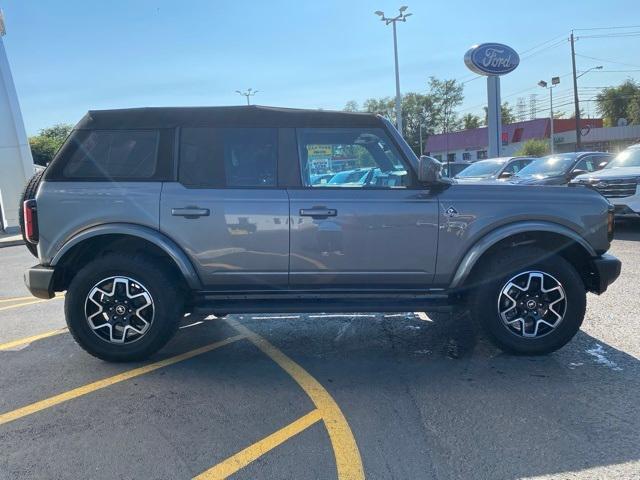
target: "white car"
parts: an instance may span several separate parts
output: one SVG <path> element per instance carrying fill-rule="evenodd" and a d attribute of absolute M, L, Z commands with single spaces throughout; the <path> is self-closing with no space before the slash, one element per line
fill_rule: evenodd
<path fill-rule="evenodd" d="M 570 183 L 586 185 L 598 191 L 614 205 L 616 218 L 631 218 L 640 219 L 640 189 L 638 185 L 640 181 L 640 144 L 636 144 L 619 153 L 604 169 L 591 173 L 578 176 Z"/>

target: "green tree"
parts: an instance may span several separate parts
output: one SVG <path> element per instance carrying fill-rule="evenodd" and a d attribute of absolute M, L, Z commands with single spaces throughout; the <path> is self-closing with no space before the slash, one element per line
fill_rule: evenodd
<path fill-rule="evenodd" d="M 550 150 L 548 141 L 539 139 L 530 139 L 525 142 L 521 148 L 515 155 L 518 156 L 526 156 L 539 157 L 543 156 L 548 155 Z"/>
<path fill-rule="evenodd" d="M 358 103 L 354 100 L 349 100 L 346 104 L 343 110 L 349 112 L 355 112 L 359 111 L 359 107 Z"/>
<path fill-rule="evenodd" d="M 632 79 L 629 79 L 618 86 L 603 89 L 596 97 L 596 103 L 598 111 L 603 117 L 605 126 L 616 126 L 619 119 L 625 119 L 631 124 L 640 124 L 640 85 Z"/>
<path fill-rule="evenodd" d="M 57 124 L 53 126 L 39 131 L 39 134 L 29 138 L 29 142 L 33 158 L 35 163 L 43 166 L 50 162 L 59 148 L 60 148 L 74 127 L 68 124 Z"/>
<path fill-rule="evenodd" d="M 501 106 L 501 117 L 502 125 L 507 125 L 515 122 L 516 120 L 515 115 L 513 111 L 513 107 L 510 106 L 508 102 L 503 102 Z M 488 124 L 488 107 L 484 106 L 485 118 L 485 125 Z"/>
<path fill-rule="evenodd" d="M 466 130 L 478 128 L 483 125 L 482 120 L 480 117 L 471 113 L 468 113 L 462 117 L 463 128 Z"/>
<path fill-rule="evenodd" d="M 445 133 L 461 129 L 461 123 L 457 117 L 456 108 L 460 106 L 464 100 L 463 89 L 465 87 L 454 79 L 448 80 L 440 80 L 435 77 L 430 77 L 429 82 L 429 91 L 428 95 L 432 97 L 434 113 L 433 117 L 435 133 Z"/>
<path fill-rule="evenodd" d="M 459 129 L 462 124 L 457 118 L 455 109 L 463 102 L 463 86 L 454 80 L 441 80 L 431 77 L 429 81 L 429 92 L 425 94 L 410 92 L 402 96 L 403 136 L 417 155 L 420 151 L 420 136 L 425 142 L 429 135 L 436 133 L 442 133 Z M 395 99 L 391 97 L 371 98 L 364 101 L 361 107 L 361 111 L 382 115 L 395 125 L 396 121 Z M 357 102 L 351 101 L 345 105 L 344 111 L 357 111 Z"/>
<path fill-rule="evenodd" d="M 389 97 L 384 97 L 379 99 L 371 98 L 368 99 L 363 103 L 362 108 L 363 111 L 371 113 L 379 114 L 390 120 L 391 122 L 395 124 L 395 104 L 393 99 Z"/>

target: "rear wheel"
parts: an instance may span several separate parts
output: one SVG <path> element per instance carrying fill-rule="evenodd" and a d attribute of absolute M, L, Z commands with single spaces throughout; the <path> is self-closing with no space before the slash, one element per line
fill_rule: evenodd
<path fill-rule="evenodd" d="M 475 276 L 475 285 L 470 295 L 470 313 L 477 322 L 482 325 L 492 341 L 501 349 L 516 354 L 536 355 L 549 353 L 560 348 L 570 341 L 580 328 L 585 314 L 586 304 L 586 293 L 583 281 L 573 266 L 562 257 L 534 247 L 521 247 L 493 256 Z"/>
<path fill-rule="evenodd" d="M 76 340 L 88 353 L 107 361 L 132 361 L 145 359 L 163 347 L 174 334 L 184 311 L 184 294 L 170 272 L 159 266 L 148 257 L 119 254 L 109 254 L 88 264 L 75 275 L 68 289 L 65 301 L 65 313 L 69 329 Z"/>

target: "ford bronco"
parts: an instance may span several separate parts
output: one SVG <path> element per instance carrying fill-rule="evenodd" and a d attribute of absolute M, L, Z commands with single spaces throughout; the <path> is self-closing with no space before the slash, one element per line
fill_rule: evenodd
<path fill-rule="evenodd" d="M 585 314 L 587 292 L 602 293 L 619 275 L 621 263 L 607 253 L 613 234 L 613 211 L 609 201 L 593 189 L 510 185 L 458 184 L 440 176 L 441 163 L 429 157 L 417 158 L 392 125 L 382 117 L 370 114 L 244 106 L 240 107 L 160 108 L 91 111 L 80 121 L 44 173 L 33 178 L 25 190 L 22 211 L 23 234 L 40 263 L 26 272 L 25 281 L 34 296 L 46 299 L 66 290 L 65 313 L 70 333 L 87 352 L 111 362 L 145 359 L 168 342 L 186 312 L 206 312 L 218 315 L 259 312 L 396 311 L 446 312 L 455 307 L 466 308 L 500 348 L 518 354 L 543 354 L 562 347 L 577 333 Z"/>

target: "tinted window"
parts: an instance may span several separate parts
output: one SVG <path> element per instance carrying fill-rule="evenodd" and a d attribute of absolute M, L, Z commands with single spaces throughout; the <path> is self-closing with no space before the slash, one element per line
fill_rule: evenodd
<path fill-rule="evenodd" d="M 598 159 L 593 156 L 587 156 L 579 161 L 574 168 L 574 170 L 583 170 L 588 172 L 592 172 L 598 169 Z"/>
<path fill-rule="evenodd" d="M 621 152 L 608 164 L 606 168 L 613 168 L 636 167 L 640 167 L 640 148 L 631 148 Z"/>
<path fill-rule="evenodd" d="M 504 171 L 514 174 L 516 174 L 526 166 L 533 160 L 529 159 L 522 159 L 520 160 L 516 160 L 512 161 Z"/>
<path fill-rule="evenodd" d="M 158 131 L 115 130 L 113 131 L 77 131 L 70 140 L 73 151 L 63 170 L 63 176 L 67 178 L 141 179 L 150 178 L 154 176 L 157 166 Z"/>
<path fill-rule="evenodd" d="M 185 185 L 207 187 L 246 187 L 275 186 L 277 179 L 277 129 L 263 128 L 185 128 L 181 130 L 179 180 Z"/>
<path fill-rule="evenodd" d="M 488 178 L 497 174 L 500 169 L 504 164 L 504 161 L 498 160 L 483 160 L 472 164 L 460 172 L 456 177 L 461 178 Z"/>
<path fill-rule="evenodd" d="M 368 129 L 346 128 L 338 129 L 319 128 L 315 129 L 298 129 L 298 143 L 303 185 L 315 187 L 370 187 L 389 188 L 406 186 L 408 182 L 408 173 L 401 160 L 400 154 L 381 129 Z"/>
<path fill-rule="evenodd" d="M 560 154 L 558 155 L 552 155 L 536 159 L 520 171 L 517 175 L 519 177 L 524 177 L 538 175 L 546 177 L 564 175 L 574 164 L 576 156 L 575 154 Z"/>

